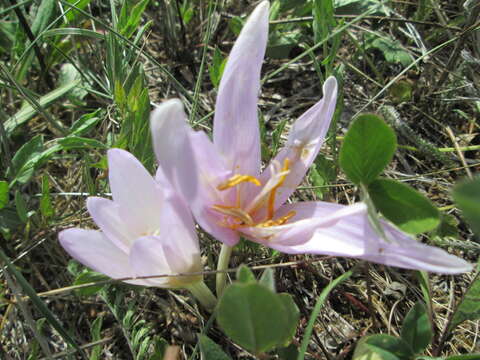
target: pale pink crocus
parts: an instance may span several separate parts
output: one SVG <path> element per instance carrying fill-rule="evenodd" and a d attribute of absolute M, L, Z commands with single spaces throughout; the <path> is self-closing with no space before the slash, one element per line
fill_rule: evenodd
<path fill-rule="evenodd" d="M 289 204 L 285 202 L 300 183 L 317 155 L 327 133 L 336 105 L 337 83 L 334 77 L 328 77 L 323 87 L 324 97 L 307 111 L 293 124 L 284 147 L 265 169 L 261 172 L 260 139 L 257 112 L 257 104 L 260 87 L 260 73 L 268 36 L 268 2 L 264 1 L 258 5 L 245 24 L 231 52 L 222 77 L 217 98 L 213 131 L 213 144 L 204 132 L 196 132 L 189 128 L 181 101 L 175 99 L 164 102 L 152 113 L 151 124 L 156 154 L 161 168 L 187 200 L 198 224 L 207 232 L 230 247 L 237 244 L 241 236 L 279 251 L 292 254 L 305 253 L 352 257 L 399 267 L 453 274 L 471 270 L 471 264 L 440 249 L 421 244 L 386 222 L 382 222 L 387 241 L 373 230 L 367 215 L 367 207 L 363 202 L 348 206 L 318 201 Z"/>
<path fill-rule="evenodd" d="M 63 230 L 59 235 L 60 243 L 71 256 L 88 267 L 115 279 L 130 278 L 124 282 L 131 284 L 167 288 L 189 288 L 196 297 L 199 290 L 206 290 L 203 284 L 199 245 L 191 214 L 184 202 L 173 189 L 169 182 L 159 171 L 155 180 L 137 159 L 127 151 L 116 149 L 108 150 L 109 180 L 113 200 L 99 197 L 88 197 L 87 202 L 87 209 L 100 230 L 91 230 L 76 228 Z M 189 273 L 197 273 L 190 276 L 167 276 Z M 156 275 L 167 275 L 162 277 L 152 277 Z M 153 278 L 134 279 L 149 276 Z M 209 307 L 213 307 L 214 301 L 211 301 Z"/>

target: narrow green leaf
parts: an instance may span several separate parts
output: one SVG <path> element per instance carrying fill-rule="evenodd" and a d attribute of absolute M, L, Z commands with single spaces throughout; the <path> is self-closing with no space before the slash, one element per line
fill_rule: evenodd
<path fill-rule="evenodd" d="M 473 180 L 469 180 L 458 185 L 454 188 L 453 195 L 454 199 L 458 206 L 462 211 L 463 215 L 477 236 L 480 236 L 480 177 L 475 177 Z"/>
<path fill-rule="evenodd" d="M 409 344 L 415 354 L 418 354 L 424 351 L 429 344 L 433 336 L 433 334 L 426 307 L 423 303 L 417 302 L 414 306 L 408 313 L 403 323 L 401 334 L 402 339 Z"/>
<path fill-rule="evenodd" d="M 74 9 L 77 9 L 83 10 L 91 1 L 92 0 L 66 0 L 66 2 L 71 4 L 75 6 L 73 7 L 72 5 L 72 9 L 66 13 L 66 17 L 68 22 L 71 22 L 77 19 L 82 17 L 82 13 L 79 11 Z M 65 5 L 65 11 L 69 10 L 71 8 L 66 4 Z"/>
<path fill-rule="evenodd" d="M 72 285 L 80 285 L 84 284 L 104 281 L 110 279 L 104 275 L 88 269 L 85 269 L 77 275 Z M 91 286 L 82 288 L 75 290 L 76 294 L 80 296 L 89 296 L 94 295 L 102 289 L 105 285 L 100 285 L 96 286 Z"/>
<path fill-rule="evenodd" d="M 18 189 L 15 193 L 15 197 L 14 198 L 17 214 L 20 219 L 23 223 L 27 223 L 28 219 L 28 213 L 27 206 L 22 194 Z"/>
<path fill-rule="evenodd" d="M 9 186 L 7 181 L 0 181 L 0 209 L 4 208 L 8 203 L 9 199 Z"/>
<path fill-rule="evenodd" d="M 363 183 L 367 185 L 376 179 L 377 176 L 381 173 L 392 158 L 396 148 L 396 136 L 392 129 L 377 115 L 369 114 L 365 114 L 357 117 L 353 122 L 344 138 L 344 142 L 340 150 L 339 161 L 341 167 L 351 181 L 357 184 Z"/>
<path fill-rule="evenodd" d="M 226 64 L 227 58 L 223 58 L 219 49 L 217 48 L 216 47 L 212 58 L 212 63 L 210 67 L 209 66 L 209 71 L 210 79 L 214 87 L 218 88 L 224 69 L 224 68 Z"/>
<path fill-rule="evenodd" d="M 96 148 L 101 149 L 106 149 L 107 147 L 105 144 L 95 139 L 79 137 L 75 136 L 68 136 L 68 137 L 57 139 L 58 144 L 62 146 L 62 148 L 66 150 L 77 149 L 92 149 Z"/>
<path fill-rule="evenodd" d="M 202 358 L 210 360 L 232 360 L 228 355 L 224 353 L 220 346 L 214 342 L 209 338 L 205 335 L 199 335 L 200 350 L 202 354 Z"/>
<path fill-rule="evenodd" d="M 327 286 L 323 289 L 320 295 L 317 299 L 315 306 L 310 316 L 301 345 L 297 359 L 298 360 L 303 360 L 305 356 L 310 340 L 313 330 L 314 325 L 322 307 L 331 291 L 339 284 L 344 281 L 348 279 L 352 274 L 354 270 L 351 270 L 338 277 L 334 280 Z"/>
<path fill-rule="evenodd" d="M 246 349 L 256 354 L 262 353 L 271 350 L 282 343 L 285 337 L 285 330 L 288 326 L 288 315 L 284 314 L 285 308 L 284 303 L 274 292 L 262 285 L 255 283 L 234 283 L 225 289 L 217 307 L 217 320 L 220 326 L 227 335 L 234 341 Z"/>
<path fill-rule="evenodd" d="M 93 128 L 101 119 L 100 114 L 102 113 L 102 109 L 98 109 L 92 113 L 84 114 L 77 120 L 73 123 L 70 129 L 70 135 L 83 136 L 89 133 Z"/>
<path fill-rule="evenodd" d="M 23 184 L 29 180 L 33 173 L 33 166 L 30 166 L 33 164 L 34 160 L 38 158 L 43 150 L 43 135 L 37 135 L 30 140 L 21 147 L 15 154 L 12 160 L 11 165 L 7 171 L 7 176 L 12 179 L 10 187 L 17 181 Z"/>
<path fill-rule="evenodd" d="M 11 135 L 11 134 L 16 128 L 24 123 L 34 116 L 38 112 L 32 105 L 28 104 L 23 107 L 14 115 L 5 121 L 4 125 L 7 136 Z M 77 86 L 81 82 L 78 80 L 73 82 L 66 84 L 56 89 L 41 97 L 38 101 L 39 105 L 44 109 L 48 107 L 61 97 Z"/>
<path fill-rule="evenodd" d="M 48 176 L 44 175 L 42 178 L 42 194 L 40 200 L 40 211 L 44 218 L 49 219 L 54 216 L 54 208 L 52 204 L 50 193 Z"/>
<path fill-rule="evenodd" d="M 65 329 L 55 316 L 49 309 L 45 303 L 43 302 L 29 283 L 10 261 L 10 260 L 0 248 L 0 258 L 4 264 L 8 267 L 8 269 L 13 275 L 16 279 L 20 285 L 25 294 L 28 296 L 39 312 L 41 314 L 47 319 L 48 323 L 56 329 L 60 335 L 65 341 L 76 349 L 77 349 L 84 359 L 87 359 L 85 352 L 80 348 L 72 337 Z"/>
<path fill-rule="evenodd" d="M 460 303 L 455 311 L 451 321 L 450 322 L 448 329 L 449 332 L 453 331 L 456 327 L 462 323 L 467 320 L 474 321 L 480 319 L 480 277 L 478 272 L 467 291 L 465 293 Z"/>
<path fill-rule="evenodd" d="M 445 358 L 444 360 L 480 360 L 480 353 L 476 353 L 476 354 L 455 355 Z"/>
<path fill-rule="evenodd" d="M 61 36 L 79 36 L 86 37 L 99 40 L 105 40 L 105 35 L 99 32 L 91 30 L 79 28 L 57 28 L 55 29 L 51 29 L 46 31 L 42 33 L 42 37 L 45 38 Z"/>
<path fill-rule="evenodd" d="M 403 339 L 384 334 L 377 334 L 375 335 L 367 336 L 361 339 L 356 346 L 352 360 L 411 360 L 414 356 L 408 344 Z"/>
<path fill-rule="evenodd" d="M 125 1 L 122 8 L 120 20 L 118 25 L 120 29 L 119 33 L 127 38 L 130 38 L 138 27 L 143 13 L 145 9 L 148 4 L 149 0 L 141 0 L 128 10 L 127 3 L 128 5 L 129 1 Z"/>
<path fill-rule="evenodd" d="M 401 229 L 409 233 L 416 234 L 432 230 L 440 223 L 440 216 L 439 212 L 426 197 L 407 185 L 390 179 L 377 179 L 369 185 L 368 191 L 373 201 L 375 206 L 384 216 L 395 224 Z"/>

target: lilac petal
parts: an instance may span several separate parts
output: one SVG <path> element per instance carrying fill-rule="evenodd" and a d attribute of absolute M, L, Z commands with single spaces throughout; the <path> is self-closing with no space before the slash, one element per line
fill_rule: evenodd
<path fill-rule="evenodd" d="M 155 180 L 135 157 L 126 151 L 118 149 L 113 149 L 108 151 L 109 170 L 109 180 L 113 199 L 120 207 L 120 213 L 121 217 L 131 232 L 138 235 L 155 231 L 159 226 L 159 214 L 161 213 L 163 200 L 162 193 L 158 191 Z"/>
<path fill-rule="evenodd" d="M 231 173 L 226 170 L 221 159 L 213 145 L 204 132 L 197 132 L 190 135 L 191 146 L 195 149 L 195 165 L 198 172 L 198 187 L 202 191 L 192 191 L 188 186 L 182 185 L 182 191 L 186 199 L 189 199 L 189 204 L 196 220 L 203 229 L 217 239 L 230 246 L 234 246 L 239 240 L 239 235 L 234 231 L 229 228 L 219 225 L 223 220 L 223 216 L 213 210 L 213 205 L 226 204 L 235 190 L 231 191 L 218 191 L 217 186 L 229 178 Z M 182 177 L 192 176 L 191 169 L 183 168 Z"/>
<path fill-rule="evenodd" d="M 151 125 L 154 141 L 155 150 L 160 167 L 157 173 L 157 180 L 167 179 L 178 191 L 188 204 L 200 226 L 206 231 L 221 241 L 233 245 L 239 241 L 238 235 L 230 229 L 219 226 L 222 217 L 211 209 L 214 204 L 224 204 L 231 191 L 220 192 L 216 187 L 231 176 L 231 172 L 226 169 L 223 160 L 204 132 L 195 132 L 188 127 L 183 110 L 183 105 L 177 100 L 171 100 L 164 103 L 153 112 L 151 118 Z"/>
<path fill-rule="evenodd" d="M 242 228 L 241 231 L 251 240 L 286 253 L 301 253 L 312 246 L 312 238 L 321 233 L 325 235 L 326 241 L 322 241 L 313 243 L 316 253 L 329 254 L 338 254 L 348 256 L 355 256 L 361 254 L 358 250 L 358 241 L 352 242 L 349 231 L 357 231 L 357 226 L 350 220 L 366 213 L 366 206 L 362 203 L 346 206 L 337 206 L 323 202 L 311 202 L 286 205 L 276 214 L 280 217 L 292 210 L 297 213 L 285 225 L 266 227 L 254 227 Z M 313 213 L 317 216 L 312 217 Z M 363 249 L 363 241 L 361 243 Z"/>
<path fill-rule="evenodd" d="M 472 265 L 459 257 L 450 254 L 439 248 L 427 245 L 419 242 L 398 230 L 392 225 L 382 221 L 383 227 L 389 241 L 388 243 L 379 237 L 372 228 L 369 222 L 365 221 L 364 227 L 365 235 L 369 240 L 367 251 L 361 258 L 370 261 L 396 267 L 447 274 L 455 274 L 467 272 L 473 269 Z"/>
<path fill-rule="evenodd" d="M 134 276 L 131 268 L 129 264 L 128 255 L 116 246 L 103 235 L 100 231 L 73 228 L 64 230 L 59 233 L 59 240 L 64 249 L 75 259 L 84 265 L 98 272 L 100 272 L 114 279 L 130 277 Z M 129 280 L 128 283 L 139 285 L 146 285 L 145 281 L 137 280 Z"/>
<path fill-rule="evenodd" d="M 131 234 L 125 224 L 120 215 L 120 209 L 119 205 L 112 201 L 104 198 L 96 197 L 89 197 L 87 200 L 87 208 L 94 221 L 100 228 L 106 237 L 111 241 L 119 248 L 123 251 L 128 254 L 132 242 L 135 237 L 135 234 Z"/>
<path fill-rule="evenodd" d="M 336 106 L 337 88 L 337 83 L 335 77 L 329 77 L 324 84 L 323 89 L 324 97 L 312 107 L 303 114 L 293 125 L 286 144 L 284 148 L 282 148 L 273 161 L 277 161 L 282 165 L 287 157 L 290 162 L 290 172 L 286 177 L 282 186 L 277 189 L 277 194 L 275 202 L 275 209 L 284 203 L 295 190 L 302 181 L 307 171 L 312 164 L 318 153 L 322 145 L 329 127 Z M 263 183 L 271 176 L 270 171 L 268 166 L 261 176 L 261 182 Z"/>
<path fill-rule="evenodd" d="M 231 51 L 223 73 L 217 98 L 214 121 L 213 136 L 215 146 L 225 158 L 229 170 L 235 173 L 258 176 L 260 169 L 260 138 L 257 114 L 257 105 L 260 86 L 260 73 L 268 37 L 268 16 L 269 4 L 267 0 L 257 6 L 248 19 L 243 28 Z"/>
<path fill-rule="evenodd" d="M 137 276 L 173 275 L 176 274 L 201 271 L 200 253 L 192 252 L 188 258 L 185 254 L 177 251 L 181 247 L 175 247 L 174 242 L 179 240 L 175 228 L 170 236 L 146 236 L 137 239 L 131 250 L 130 257 L 130 263 Z M 150 286 L 169 287 L 177 287 L 180 278 L 159 277 L 159 278 L 144 279 Z"/>
<path fill-rule="evenodd" d="M 195 224 L 188 204 L 181 193 L 176 190 L 164 174 L 161 168 L 159 168 L 155 178 L 159 184 L 157 185 L 162 189 L 165 199 L 162 217 L 162 223 L 160 227 L 161 232 L 163 228 L 169 230 L 171 226 L 177 226 L 182 228 L 184 233 L 178 238 L 181 239 L 182 247 L 195 248 L 196 252 L 200 252 L 198 242 L 197 234 L 195 230 Z"/>
<path fill-rule="evenodd" d="M 164 174 L 174 186 L 175 184 L 175 174 L 178 166 L 177 161 L 192 161 L 190 151 L 187 140 L 188 133 L 192 131 L 189 127 L 183 105 L 179 99 L 171 99 L 160 104 L 151 114 L 150 121 L 152 135 L 154 148 L 158 162 Z"/>
<path fill-rule="evenodd" d="M 133 270 L 136 276 L 141 277 L 145 276 L 168 275 L 173 273 L 168 265 L 167 258 L 163 246 L 163 238 L 155 236 L 146 236 L 144 237 L 137 238 L 131 249 L 130 254 L 129 263 Z M 150 278 L 142 279 L 148 286 L 169 287 L 168 284 L 169 278 L 165 277 L 161 277 L 157 278 Z"/>

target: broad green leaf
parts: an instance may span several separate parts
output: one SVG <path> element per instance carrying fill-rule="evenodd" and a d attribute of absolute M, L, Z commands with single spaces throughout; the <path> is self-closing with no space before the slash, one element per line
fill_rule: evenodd
<path fill-rule="evenodd" d="M 354 351 L 353 360 L 411 360 L 414 356 L 408 344 L 400 338 L 399 338 L 384 334 L 375 334 L 377 335 L 366 336 L 359 341 Z"/>
<path fill-rule="evenodd" d="M 440 216 L 439 212 L 426 197 L 407 185 L 390 179 L 378 179 L 371 183 L 367 189 L 373 201 L 375 206 L 384 216 L 395 224 L 401 229 L 406 232 L 414 234 L 425 232 L 434 229 L 440 222 Z"/>
<path fill-rule="evenodd" d="M 261 284 L 265 286 L 271 290 L 271 291 L 276 292 L 275 279 L 274 272 L 271 268 L 267 268 L 262 274 L 259 280 L 259 284 Z"/>
<path fill-rule="evenodd" d="M 480 177 L 476 177 L 472 180 L 469 180 L 458 185 L 454 189 L 453 193 L 453 197 L 458 206 L 462 211 L 463 215 L 477 236 L 480 236 Z"/>
<path fill-rule="evenodd" d="M 366 184 L 373 182 L 391 160 L 396 148 L 396 136 L 392 129 L 378 116 L 371 114 L 365 114 L 358 117 L 354 120 L 347 133 L 340 151 L 339 161 L 341 167 L 351 181 L 357 184 L 361 183 Z"/>
<path fill-rule="evenodd" d="M 207 360 L 229 360 L 231 359 L 228 355 L 224 353 L 220 346 L 211 340 L 211 339 L 204 335 L 199 335 L 200 350 L 202 354 L 202 358 Z"/>
<path fill-rule="evenodd" d="M 408 343 L 415 354 L 423 352 L 430 343 L 433 336 L 433 334 L 426 307 L 423 303 L 417 302 L 414 306 L 408 313 L 403 323 L 401 334 L 402 339 L 407 343 Z"/>
<path fill-rule="evenodd" d="M 264 286 L 257 283 L 235 283 L 226 288 L 219 302 L 217 309 L 217 319 L 220 326 L 227 335 L 234 341 L 246 349 L 256 354 L 263 353 L 283 344 L 286 337 L 286 333 L 290 332 L 291 327 L 289 314 L 285 314 L 285 305 L 283 300 L 276 294 Z"/>
<path fill-rule="evenodd" d="M 296 346 L 292 344 L 291 344 L 287 347 L 281 348 L 276 351 L 277 355 L 278 355 L 280 360 L 296 360 L 298 356 L 298 350 Z"/>
<path fill-rule="evenodd" d="M 286 293 L 281 293 L 277 295 L 282 302 L 284 309 L 283 314 L 288 317 L 287 324 L 287 328 L 284 329 L 285 331 L 284 339 L 280 342 L 282 346 L 287 346 L 292 340 L 296 332 L 300 316 L 299 310 L 291 295 Z"/>
<path fill-rule="evenodd" d="M 4 208 L 8 203 L 9 199 L 9 186 L 7 181 L 0 181 L 0 209 Z"/>
<path fill-rule="evenodd" d="M 237 281 L 244 283 L 255 282 L 256 282 L 256 279 L 254 274 L 248 267 L 248 266 L 242 264 L 239 268 L 238 268 L 236 276 Z"/>
<path fill-rule="evenodd" d="M 368 49 L 373 48 L 379 50 L 384 56 L 386 61 L 392 63 L 399 63 L 404 66 L 410 65 L 414 60 L 412 56 L 408 53 L 399 41 L 392 39 L 386 35 L 381 37 L 374 34 L 366 34 L 366 43 L 365 48 Z"/>
<path fill-rule="evenodd" d="M 456 310 L 449 325 L 448 331 L 452 331 L 459 325 L 463 322 L 467 320 L 474 321 L 480 319 L 480 277 L 478 272 L 467 291 L 465 292 L 464 296 L 461 301 Z"/>
<path fill-rule="evenodd" d="M 19 126 L 27 121 L 35 115 L 37 111 L 32 105 L 28 104 L 20 109 L 17 113 L 5 121 L 4 126 L 8 137 L 12 132 Z M 41 97 L 38 101 L 39 105 L 44 109 L 51 105 L 58 99 L 76 87 L 81 81 L 77 80 L 56 88 L 56 89 Z"/>

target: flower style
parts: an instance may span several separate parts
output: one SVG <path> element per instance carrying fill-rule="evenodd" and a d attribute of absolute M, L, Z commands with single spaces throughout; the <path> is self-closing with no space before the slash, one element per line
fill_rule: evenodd
<path fill-rule="evenodd" d="M 60 243 L 71 256 L 83 264 L 112 278 L 123 278 L 164 274 L 169 275 L 202 271 L 198 241 L 190 213 L 183 200 L 173 191 L 172 187 L 159 170 L 156 181 L 135 157 L 126 151 L 118 149 L 108 150 L 109 179 L 113 200 L 97 197 L 88 197 L 87 208 L 96 224 L 100 227 L 101 231 L 73 228 L 62 231 L 59 235 Z M 152 278 L 125 280 L 131 284 L 169 288 L 187 287 L 202 281 L 202 275 Z"/>
<path fill-rule="evenodd" d="M 457 273 L 470 270 L 471 266 L 463 260 L 436 248 L 419 243 L 383 221 L 384 230 L 388 238 L 388 243 L 372 229 L 367 216 L 367 207 L 363 202 L 347 206 L 318 201 L 284 204 L 300 183 L 317 155 L 328 130 L 336 105 L 337 83 L 334 77 L 328 77 L 323 87 L 324 97 L 306 112 L 293 124 L 285 146 L 261 173 L 260 140 L 257 113 L 257 104 L 260 87 L 260 73 L 268 36 L 268 2 L 264 1 L 258 5 L 245 24 L 231 52 L 220 83 L 215 112 L 212 143 L 205 133 L 190 130 L 181 102 L 175 99 L 164 102 L 152 113 L 151 124 L 155 150 L 160 167 L 188 201 L 196 220 L 203 229 L 230 247 L 238 243 L 240 236 L 286 253 L 310 253 L 354 257 L 395 266 L 446 273 Z"/>

